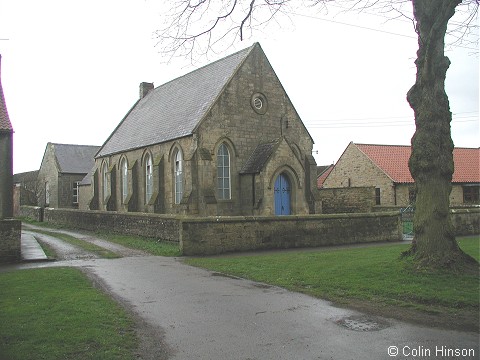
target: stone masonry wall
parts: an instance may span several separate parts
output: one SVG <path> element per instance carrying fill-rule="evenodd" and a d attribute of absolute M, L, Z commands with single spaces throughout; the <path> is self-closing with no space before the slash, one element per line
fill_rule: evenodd
<path fill-rule="evenodd" d="M 174 216 L 139 213 L 122 213 L 110 211 L 83 211 L 71 209 L 53 209 L 47 208 L 44 212 L 44 221 L 69 227 L 79 229 L 97 231 L 97 230 L 123 234 L 136 235 L 144 237 L 153 238 L 164 241 L 179 242 L 179 218 Z"/>
<path fill-rule="evenodd" d="M 318 198 L 322 203 L 322 214 L 345 213 L 372 212 L 372 210 L 375 206 L 375 187 L 351 187 L 349 188 L 323 188 L 318 190 Z"/>
<path fill-rule="evenodd" d="M 44 216 L 45 221 L 51 223 L 79 229 L 110 231 L 108 232 L 136 235 L 179 243 L 184 255 L 206 255 L 226 252 L 269 249 L 293 248 L 380 241 L 396 241 L 401 239 L 400 217 L 398 213 L 318 215 L 257 217 L 189 217 L 169 215 L 96 211 L 84 211 L 69 209 L 52 209 L 46 208 Z"/>
<path fill-rule="evenodd" d="M 239 251 L 296 248 L 384 241 L 397 241 L 401 239 L 400 218 L 397 213 L 379 214 L 321 215 L 314 215 L 279 217 L 250 217 L 190 218 L 182 221 L 181 244 L 183 255 L 208 255 Z"/>
<path fill-rule="evenodd" d="M 44 208 L 36 206 L 20 206 L 20 210 L 18 216 L 22 218 L 25 218 L 40 222 L 44 221 L 43 220 L 43 210 Z"/>
<path fill-rule="evenodd" d="M 55 160 L 52 145 L 48 144 L 39 170 L 38 177 L 38 184 L 39 188 L 38 197 L 38 206 L 47 206 L 58 207 L 58 171 Z M 46 185 L 48 182 L 48 190 L 49 194 L 46 196 L 47 187 Z M 48 197 L 48 204 L 46 201 Z"/>
<path fill-rule="evenodd" d="M 5 219 L 0 221 L 0 263 L 9 263 L 19 261 L 21 258 L 21 221 L 12 219 Z"/>
<path fill-rule="evenodd" d="M 472 208 L 468 209 L 451 209 L 451 217 L 455 230 L 456 235 L 471 235 L 480 234 L 480 208 Z"/>

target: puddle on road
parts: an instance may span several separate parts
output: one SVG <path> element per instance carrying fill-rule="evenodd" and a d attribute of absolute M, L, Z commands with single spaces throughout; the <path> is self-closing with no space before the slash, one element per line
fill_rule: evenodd
<path fill-rule="evenodd" d="M 335 323 L 350 330 L 363 332 L 376 331 L 384 329 L 390 325 L 385 321 L 371 317 L 363 316 L 348 316 L 350 317 L 343 318 L 335 321 Z"/>

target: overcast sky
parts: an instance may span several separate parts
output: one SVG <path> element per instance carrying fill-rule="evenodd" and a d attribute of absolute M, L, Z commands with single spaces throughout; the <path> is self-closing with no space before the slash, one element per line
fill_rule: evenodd
<path fill-rule="evenodd" d="M 185 59 L 173 59 L 168 65 L 152 34 L 160 25 L 160 17 L 151 0 L 86 0 L 82 1 L 48 0 L 0 0 L 0 53 L 2 57 L 2 83 L 11 122 L 14 128 L 14 173 L 39 169 L 47 142 L 93 145 L 102 145 L 137 99 L 139 82 L 153 82 L 157 86 L 193 70 L 197 67 L 259 42 L 303 121 L 315 141 L 313 152 L 319 166 L 336 162 L 350 141 L 360 143 L 409 145 L 414 131 L 413 112 L 406 101 L 406 93 L 414 83 L 416 70 L 414 64 L 417 42 L 412 24 L 409 20 L 391 21 L 377 15 L 348 13 L 335 16 L 310 12 L 306 15 L 291 15 L 291 21 L 281 22 L 282 30 L 274 24 L 265 31 L 222 51 L 198 60 L 194 67 Z M 479 68 L 478 51 L 457 47 L 446 52 L 452 63 L 447 74 L 447 90 L 453 115 L 452 136 L 456 147 L 479 147 Z"/>

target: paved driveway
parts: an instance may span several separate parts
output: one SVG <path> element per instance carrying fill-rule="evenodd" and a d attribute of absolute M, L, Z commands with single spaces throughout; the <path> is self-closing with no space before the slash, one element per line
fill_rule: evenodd
<path fill-rule="evenodd" d="M 479 351 L 478 334 L 443 330 L 412 325 L 388 319 L 374 318 L 356 312 L 334 307 L 327 302 L 279 288 L 246 280 L 226 277 L 219 274 L 185 265 L 180 259 L 149 256 L 136 256 L 111 260 L 103 259 L 81 259 L 45 264 L 41 266 L 64 265 L 80 267 L 114 296 L 127 305 L 146 323 L 150 335 L 155 334 L 153 352 L 149 353 L 151 359 L 206 359 L 211 360 L 246 359 L 336 359 L 341 360 L 356 359 L 478 359 Z M 454 354 L 467 353 L 474 356 L 447 357 L 447 350 Z"/>

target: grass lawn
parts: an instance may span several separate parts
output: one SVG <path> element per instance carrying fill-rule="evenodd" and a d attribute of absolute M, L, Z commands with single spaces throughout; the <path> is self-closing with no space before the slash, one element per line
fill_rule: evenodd
<path fill-rule="evenodd" d="M 137 344 L 133 322 L 122 308 L 102 292 L 93 288 L 90 282 L 79 270 L 71 268 L 46 268 L 0 273 L 0 359 L 16 360 L 33 359 L 133 359 Z"/>
<path fill-rule="evenodd" d="M 282 287 L 332 301 L 341 306 L 346 306 L 398 318 L 452 327 L 478 331 L 479 311 L 479 276 L 470 274 L 453 274 L 448 272 L 420 273 L 413 271 L 411 262 L 399 259 L 400 253 L 408 248 L 407 244 L 401 245 L 370 246 L 358 248 L 333 248 L 303 251 L 292 251 L 239 256 L 235 255 L 185 259 L 186 263 L 223 273 L 266 283 Z M 479 236 L 459 239 L 462 249 L 479 260 Z"/>
<path fill-rule="evenodd" d="M 175 243 L 145 238 L 137 236 L 129 235 L 111 234 L 99 233 L 98 236 L 108 241 L 116 243 L 130 248 L 144 251 L 152 255 L 159 256 L 166 256 L 170 257 L 181 256 L 180 248 L 178 243 Z"/>

